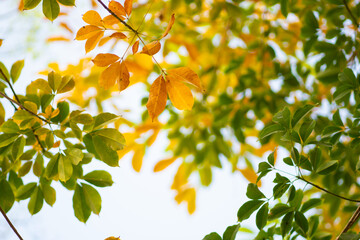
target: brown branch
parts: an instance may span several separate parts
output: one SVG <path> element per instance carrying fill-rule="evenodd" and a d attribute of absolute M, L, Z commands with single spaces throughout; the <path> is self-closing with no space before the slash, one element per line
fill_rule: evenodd
<path fill-rule="evenodd" d="M 7 216 L 4 210 L 0 207 L 0 211 L 4 217 L 8 224 L 12 229 L 20 240 L 24 240 L 23 239 L 20 234 L 19 234 L 17 230 L 10 220 Z"/>
<path fill-rule="evenodd" d="M 350 9 L 348 4 L 346 0 L 343 0 L 343 4 L 344 4 L 347 11 L 350 16 L 353 23 L 356 27 L 357 28 L 356 31 L 358 30 L 359 26 L 358 21 L 357 23 L 357 18 L 355 17 Z"/>
<path fill-rule="evenodd" d="M 356 222 L 359 219 L 360 215 L 360 206 L 358 206 L 358 207 L 355 211 L 351 218 L 350 218 L 348 222 L 342 231 L 338 236 L 336 239 L 337 240 L 339 240 L 341 235 L 347 232 Z"/>

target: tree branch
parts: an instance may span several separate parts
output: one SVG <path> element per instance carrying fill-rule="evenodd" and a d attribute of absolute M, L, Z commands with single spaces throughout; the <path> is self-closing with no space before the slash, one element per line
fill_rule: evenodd
<path fill-rule="evenodd" d="M 20 234 L 19 234 L 17 230 L 10 220 L 7 216 L 4 210 L 0 207 L 0 211 L 4 217 L 8 224 L 12 229 L 20 240 L 24 240 L 23 239 Z"/>
<path fill-rule="evenodd" d="M 343 0 L 343 4 L 344 4 L 346 9 L 350 16 L 353 23 L 356 27 L 357 28 L 356 31 L 358 30 L 359 26 L 358 21 L 357 23 L 357 18 L 355 17 L 350 9 L 348 4 L 346 0 Z"/>
<path fill-rule="evenodd" d="M 336 239 L 337 240 L 339 240 L 341 235 L 345 233 L 356 223 L 360 216 L 360 204 L 357 209 L 355 211 L 351 218 L 350 218 L 348 222 L 342 231 L 338 236 Z"/>

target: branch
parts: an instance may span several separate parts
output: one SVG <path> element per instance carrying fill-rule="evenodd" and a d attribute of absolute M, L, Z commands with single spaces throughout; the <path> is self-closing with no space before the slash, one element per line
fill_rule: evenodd
<path fill-rule="evenodd" d="M 20 101 L 11 84 L 10 81 L 4 73 L 0 67 L 0 72 L 3 77 L 8 84 L 13 94 L 18 102 L 20 103 Z"/>
<path fill-rule="evenodd" d="M 331 192 L 328 190 L 309 181 L 302 177 L 298 176 L 297 178 L 317 188 L 329 194 L 348 201 L 360 203 L 360 200 L 352 199 L 345 197 L 342 196 L 335 193 Z"/>
<path fill-rule="evenodd" d="M 10 220 L 7 216 L 4 210 L 0 207 L 0 211 L 4 217 L 8 224 L 12 229 L 18 237 L 20 240 L 24 240 L 23 239 L 20 234 L 19 234 L 17 230 L 14 226 Z"/>
<path fill-rule="evenodd" d="M 357 18 L 355 17 L 350 9 L 346 0 L 343 0 L 343 4 L 344 4 L 346 9 L 350 16 L 352 21 L 357 28 L 356 31 L 358 30 L 359 26 L 358 21 L 357 23 Z"/>
<path fill-rule="evenodd" d="M 339 240 L 341 235 L 347 232 L 356 222 L 359 219 L 360 215 L 360 206 L 358 206 L 358 207 L 355 211 L 351 218 L 350 218 L 348 222 L 342 231 L 338 236 L 336 239 L 337 240 Z"/>

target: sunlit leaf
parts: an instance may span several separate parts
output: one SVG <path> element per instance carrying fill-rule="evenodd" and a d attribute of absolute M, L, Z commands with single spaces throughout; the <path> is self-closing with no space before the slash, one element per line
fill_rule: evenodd
<path fill-rule="evenodd" d="M 43 0 L 43 7 L 42 5 L 44 15 L 51 21 L 57 18 L 60 12 L 60 8 L 58 2 L 55 0 Z"/>
<path fill-rule="evenodd" d="M 120 64 L 120 71 L 118 81 L 119 91 L 121 91 L 127 88 L 130 82 L 130 76 L 129 71 L 124 61 L 123 60 Z"/>
<path fill-rule="evenodd" d="M 116 62 L 112 64 L 109 67 L 103 71 L 100 77 L 99 81 L 99 85 L 105 89 L 108 89 L 115 85 L 115 83 L 119 80 L 120 76 L 120 62 Z"/>
<path fill-rule="evenodd" d="M 110 65 L 111 64 L 112 64 L 120 59 L 120 57 L 114 54 L 107 53 L 105 54 L 99 54 L 92 60 L 94 63 L 96 65 L 100 67 L 105 67 Z"/>
<path fill-rule="evenodd" d="M 139 41 L 137 41 L 133 44 L 132 49 L 133 54 L 136 54 L 138 51 L 139 45 Z"/>
<path fill-rule="evenodd" d="M 76 36 L 76 40 L 86 40 L 92 37 L 97 35 L 98 33 L 103 31 L 102 29 L 96 26 L 92 25 L 86 25 L 88 26 L 84 26 L 79 29 Z"/>
<path fill-rule="evenodd" d="M 175 78 L 171 75 L 167 75 L 166 78 L 166 89 L 168 94 L 171 101 L 174 106 L 175 107 L 180 110 L 191 110 L 194 103 L 194 99 L 190 89 L 184 84 Z"/>
<path fill-rule="evenodd" d="M 121 16 L 125 16 L 126 14 L 125 7 L 124 9 L 123 5 L 118 2 L 114 0 L 112 0 L 109 4 L 108 6 L 111 11 L 116 15 L 119 17 Z"/>
<path fill-rule="evenodd" d="M 154 55 L 160 51 L 161 47 L 161 45 L 159 41 L 154 41 L 150 43 L 145 45 L 140 53 L 146 54 L 151 56 Z"/>
<path fill-rule="evenodd" d="M 161 37 L 162 38 L 166 37 L 171 29 L 175 21 L 175 14 L 172 14 L 169 22 L 167 27 L 165 31 Z"/>
<path fill-rule="evenodd" d="M 85 13 L 82 18 L 84 22 L 88 23 L 88 24 L 97 26 L 101 26 L 103 25 L 101 15 L 100 17 L 99 13 L 93 10 L 90 10 Z"/>
<path fill-rule="evenodd" d="M 160 75 L 153 83 L 150 88 L 149 99 L 146 105 L 147 108 L 150 116 L 153 121 L 158 115 L 163 112 L 166 106 L 167 96 L 166 84 L 164 79 L 162 75 Z"/>
<path fill-rule="evenodd" d="M 130 16 L 130 15 L 132 11 L 133 0 L 125 0 L 124 3 L 124 8 L 127 15 Z"/>

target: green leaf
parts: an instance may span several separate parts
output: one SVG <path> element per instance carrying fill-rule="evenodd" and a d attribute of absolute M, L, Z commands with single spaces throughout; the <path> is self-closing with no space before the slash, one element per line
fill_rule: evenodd
<path fill-rule="evenodd" d="M 101 207 L 101 199 L 100 195 L 96 190 L 96 189 L 91 186 L 86 184 L 82 184 L 83 191 L 85 199 L 87 205 L 91 210 L 93 212 L 98 215 L 100 213 Z"/>
<path fill-rule="evenodd" d="M 342 233 L 339 238 L 339 240 L 359 240 L 360 238 L 360 233 L 356 233 L 349 232 L 345 233 Z"/>
<path fill-rule="evenodd" d="M 231 226 L 227 227 L 227 228 L 223 234 L 223 240 L 235 240 L 235 238 L 237 234 L 240 227 L 240 224 L 238 224 Z"/>
<path fill-rule="evenodd" d="M 105 187 L 110 186 L 113 184 L 112 177 L 108 172 L 101 170 L 96 170 L 86 174 L 83 178 L 84 180 L 98 187 Z"/>
<path fill-rule="evenodd" d="M 345 98 L 349 97 L 351 92 L 352 92 L 353 88 L 351 85 L 346 84 L 342 84 L 336 88 L 336 90 L 333 95 L 333 100 L 338 103 L 344 101 Z"/>
<path fill-rule="evenodd" d="M 0 130 L 0 132 L 14 134 L 14 133 L 18 133 L 20 130 L 18 125 L 12 120 L 9 120 L 5 122 L 1 125 Z"/>
<path fill-rule="evenodd" d="M 91 213 L 91 211 L 89 207 L 86 202 L 83 190 L 83 188 L 79 185 L 77 183 L 73 197 L 73 207 L 75 216 L 79 219 L 78 220 L 85 223 L 88 219 Z"/>
<path fill-rule="evenodd" d="M 93 119 L 91 115 L 89 114 L 79 114 L 73 117 L 69 116 L 71 117 L 71 121 L 75 123 L 79 123 L 85 125 L 89 125 L 93 123 Z"/>
<path fill-rule="evenodd" d="M 58 164 L 60 156 L 60 154 L 55 154 L 50 160 L 45 169 L 45 175 L 48 179 L 52 179 L 57 177 L 59 173 L 58 172 Z"/>
<path fill-rule="evenodd" d="M 260 162 L 258 168 L 258 173 L 261 172 L 265 171 L 272 168 L 271 165 L 266 162 Z"/>
<path fill-rule="evenodd" d="M 34 8 L 42 1 L 40 0 L 24 0 L 24 10 L 29 10 Z"/>
<path fill-rule="evenodd" d="M 22 136 L 20 136 L 20 137 L 16 139 L 13 145 L 12 150 L 12 156 L 14 161 L 19 159 L 22 154 L 23 154 L 24 148 L 26 141 L 26 139 Z"/>
<path fill-rule="evenodd" d="M 343 72 L 339 73 L 338 77 L 340 81 L 341 82 L 345 84 L 349 84 L 355 87 L 356 87 L 357 83 L 356 77 L 355 76 L 352 70 L 348 68 L 346 68 Z"/>
<path fill-rule="evenodd" d="M 15 83 L 18 79 L 24 66 L 24 60 L 20 60 L 16 62 L 12 65 L 10 73 L 11 78 L 13 83 Z"/>
<path fill-rule="evenodd" d="M 106 129 L 102 129 L 95 132 L 94 131 L 95 136 L 99 137 L 105 144 L 113 150 L 115 151 L 120 150 L 122 150 L 126 142 L 124 137 L 117 129 L 107 128 Z"/>
<path fill-rule="evenodd" d="M 95 122 L 93 128 L 93 130 L 96 130 L 101 128 L 119 119 L 120 117 L 114 114 L 110 113 L 101 113 L 95 117 Z"/>
<path fill-rule="evenodd" d="M 293 209 L 293 208 L 285 204 L 281 203 L 277 204 L 270 210 L 269 220 L 272 220 L 280 218 L 282 216 L 287 213 L 294 210 Z"/>
<path fill-rule="evenodd" d="M 281 12 L 285 18 L 287 17 L 288 13 L 288 0 L 281 0 L 280 5 L 281 3 Z"/>
<path fill-rule="evenodd" d="M 326 137 L 330 136 L 334 133 L 340 132 L 342 129 L 341 127 L 335 126 L 327 126 L 329 127 L 325 127 L 322 133 L 322 137 Z"/>
<path fill-rule="evenodd" d="M 119 166 L 118 164 L 119 158 L 117 152 L 108 147 L 101 137 L 95 135 L 92 139 L 93 139 L 93 143 L 96 151 L 98 155 L 99 155 L 101 160 L 110 166 L 114 167 Z"/>
<path fill-rule="evenodd" d="M 269 155 L 267 159 L 270 165 L 273 166 L 274 166 L 275 161 L 275 157 L 273 156 L 275 156 L 275 152 L 273 152 L 270 154 Z"/>
<path fill-rule="evenodd" d="M 300 210 L 300 212 L 304 213 L 312 208 L 316 207 L 317 206 L 321 205 L 322 201 L 321 199 L 317 198 L 312 198 L 310 199 L 303 204 Z"/>
<path fill-rule="evenodd" d="M 303 142 L 304 144 L 308 138 L 311 134 L 314 129 L 315 129 L 316 121 L 314 120 L 310 120 L 308 121 L 304 121 L 304 122 L 301 126 L 299 130 L 300 136 Z"/>
<path fill-rule="evenodd" d="M 239 223 L 240 222 L 249 218 L 253 212 L 257 210 L 264 202 L 265 201 L 257 200 L 252 200 L 243 204 L 239 209 L 237 215 Z"/>
<path fill-rule="evenodd" d="M 43 184 L 42 187 L 42 189 L 44 197 L 45 200 L 48 205 L 53 206 L 54 202 L 55 204 L 56 198 L 56 193 L 55 189 L 50 186 L 51 185 Z"/>
<path fill-rule="evenodd" d="M 59 0 L 57 1 L 63 5 L 68 6 L 75 6 L 75 0 Z"/>
<path fill-rule="evenodd" d="M 18 136 L 18 134 L 8 134 L 4 133 L 6 134 L 1 134 L 0 137 L 0 147 L 4 147 L 10 144 L 15 141 L 15 140 Z"/>
<path fill-rule="evenodd" d="M 76 148 L 69 148 L 64 151 L 66 155 L 71 161 L 72 164 L 74 165 L 78 165 L 80 161 L 81 161 L 83 157 L 83 153 L 80 149 Z"/>
<path fill-rule="evenodd" d="M 322 155 L 321 151 L 319 147 L 316 147 L 315 149 L 310 152 L 310 160 L 312 167 L 314 171 L 317 171 L 319 165 L 320 165 L 322 158 L 321 160 L 321 155 Z"/>
<path fill-rule="evenodd" d="M 343 122 L 342 121 L 340 116 L 339 109 L 334 113 L 333 118 L 333 123 L 334 121 L 335 125 L 340 126 L 344 126 Z"/>
<path fill-rule="evenodd" d="M 70 122 L 70 127 L 75 135 L 77 139 L 78 138 L 80 140 L 82 140 L 82 131 L 78 126 L 76 123 Z"/>
<path fill-rule="evenodd" d="M 42 191 L 40 187 L 36 187 L 36 188 L 32 194 L 30 198 L 30 200 L 28 204 L 28 209 L 31 215 L 33 215 L 39 212 L 41 209 L 43 205 L 43 202 L 44 200 Z"/>
<path fill-rule="evenodd" d="M 74 88 L 75 84 L 74 78 L 71 76 L 64 76 L 64 78 L 63 76 L 60 84 L 57 90 L 57 92 L 58 94 L 63 93 L 70 91 Z"/>
<path fill-rule="evenodd" d="M 331 67 L 317 74 L 317 79 L 322 82 L 326 84 L 333 83 L 338 81 L 338 75 L 340 71 L 341 70 L 337 67 Z"/>
<path fill-rule="evenodd" d="M 215 232 L 213 232 L 209 234 L 204 237 L 203 240 L 222 240 L 221 236 L 217 233 Z"/>
<path fill-rule="evenodd" d="M 291 227 L 294 217 L 294 212 L 291 212 L 287 213 L 284 217 L 281 222 L 281 227 L 280 225 L 282 237 L 284 237 L 288 234 L 291 229 Z"/>
<path fill-rule="evenodd" d="M 249 183 L 247 189 L 246 196 L 251 199 L 258 199 L 265 198 L 265 196 L 258 188 L 256 184 L 252 183 Z"/>
<path fill-rule="evenodd" d="M 2 79 L 6 81 L 10 81 L 10 76 L 8 71 L 5 65 L 0 61 L 0 79 Z"/>
<path fill-rule="evenodd" d="M 34 117 L 32 114 L 27 111 L 23 110 L 19 110 L 15 112 L 13 116 L 13 119 L 16 120 L 25 120 L 30 119 Z"/>
<path fill-rule="evenodd" d="M 25 176 L 30 170 L 32 166 L 32 161 L 27 161 L 29 162 L 25 162 L 18 171 L 18 176 L 21 177 Z"/>
<path fill-rule="evenodd" d="M 280 198 L 287 190 L 290 186 L 288 183 L 279 183 L 275 185 L 273 189 L 273 195 L 274 199 Z"/>
<path fill-rule="evenodd" d="M 305 106 L 297 110 L 294 115 L 291 122 L 292 127 L 294 128 L 298 122 L 306 116 L 314 107 L 313 105 L 305 105 Z"/>
<path fill-rule="evenodd" d="M 66 182 L 68 180 L 69 180 L 72 175 L 73 171 L 73 167 L 71 163 L 71 161 L 67 156 L 60 154 L 59 158 L 58 159 L 58 166 L 59 180 Z"/>
<path fill-rule="evenodd" d="M 36 158 L 35 159 L 33 167 L 33 171 L 34 175 L 38 177 L 41 176 L 42 173 L 44 168 L 44 160 L 41 154 L 38 154 Z"/>
<path fill-rule="evenodd" d="M 49 85 L 53 91 L 54 92 L 56 92 L 61 83 L 61 76 L 60 74 L 53 71 L 48 74 L 48 81 Z M 54 0 L 45 0 L 48 2 L 52 1 Z M 45 1 L 42 3 L 45 4 Z M 52 20 L 51 18 L 50 20 Z"/>
<path fill-rule="evenodd" d="M 326 162 L 322 164 L 321 164 L 317 170 L 317 173 L 321 175 L 326 175 L 333 171 L 337 169 L 338 163 L 338 161 L 337 160 L 333 160 L 331 161 Z"/>
<path fill-rule="evenodd" d="M 277 112 L 274 116 L 272 120 L 273 122 L 281 124 L 281 125 L 287 129 L 290 127 L 291 118 L 291 114 L 289 109 L 290 108 L 286 107 L 281 111 Z"/>
<path fill-rule="evenodd" d="M 209 166 L 199 169 L 199 177 L 200 175 L 201 184 L 204 186 L 209 186 L 212 180 L 212 172 L 210 167 Z"/>
<path fill-rule="evenodd" d="M 9 183 L 4 179 L 3 178 L 0 182 L 0 207 L 6 212 L 8 212 L 11 208 L 12 207 L 15 200 L 14 194 L 12 189 Z"/>
<path fill-rule="evenodd" d="M 266 225 L 268 217 L 268 202 L 261 207 L 256 215 L 256 224 L 259 230 L 263 229 Z"/>
<path fill-rule="evenodd" d="M 302 190 L 300 189 L 299 189 L 295 192 L 294 197 L 291 201 L 289 201 L 290 206 L 297 210 L 300 208 L 302 202 L 303 196 L 304 195 Z"/>
<path fill-rule="evenodd" d="M 29 198 L 35 189 L 37 184 L 34 181 L 33 183 L 29 183 L 25 185 L 19 187 L 17 190 L 15 195 L 17 200 L 23 200 Z"/>
<path fill-rule="evenodd" d="M 60 8 L 58 2 L 55 0 L 43 0 L 43 12 L 46 17 L 50 20 L 52 21 L 56 19 L 58 16 L 60 12 Z M 57 88 L 53 88 L 54 92 L 58 89 Z"/>
<path fill-rule="evenodd" d="M 260 133 L 259 138 L 262 139 L 268 136 L 272 135 L 276 133 L 283 132 L 285 131 L 285 128 L 279 124 L 272 124 L 274 125 L 269 125 L 264 128 Z"/>
<path fill-rule="evenodd" d="M 59 110 L 60 111 L 58 115 L 51 119 L 52 122 L 59 123 L 63 122 L 68 116 L 70 111 L 69 103 L 65 101 L 64 101 L 57 103 L 57 107 Z"/>
<path fill-rule="evenodd" d="M 309 227 L 308 222 L 306 218 L 303 213 L 302 213 L 298 211 L 295 214 L 295 221 L 298 226 L 305 232 L 303 233 L 307 233 Z"/>

